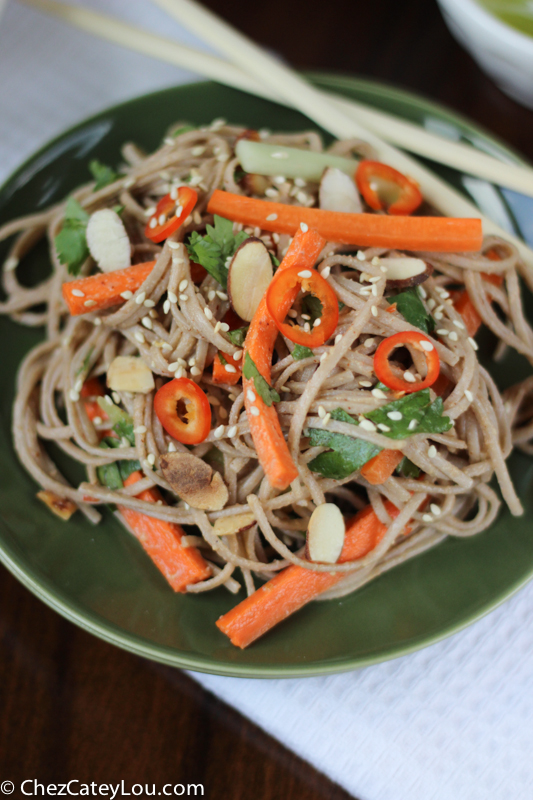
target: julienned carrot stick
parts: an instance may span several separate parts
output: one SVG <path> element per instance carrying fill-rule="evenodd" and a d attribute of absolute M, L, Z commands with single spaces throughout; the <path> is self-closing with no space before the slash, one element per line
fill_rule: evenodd
<path fill-rule="evenodd" d="M 217 627 L 230 638 L 233 645 L 244 648 L 280 622 L 344 578 L 346 573 L 315 572 L 296 565 L 292 565 L 279 573 L 217 621 Z M 379 521 L 370 505 L 359 512 L 348 525 L 343 548 L 339 562 L 354 561 L 363 557 L 376 547 L 383 538 L 388 527 Z M 384 505 L 391 517 L 396 517 L 399 512 L 388 500 Z"/>
<path fill-rule="evenodd" d="M 472 301 L 466 289 L 455 293 L 452 293 L 453 303 L 455 308 L 462 317 L 466 327 L 469 336 L 474 337 L 482 324 L 482 319 Z M 501 274 L 495 273 L 490 274 L 482 273 L 482 278 L 496 286 L 500 286 L 503 282 L 504 278 Z M 489 255 L 492 261 L 497 259 L 495 259 Z"/>
<path fill-rule="evenodd" d="M 373 485 L 380 485 L 390 478 L 396 468 L 403 459 L 403 455 L 402 451 L 385 449 L 380 452 L 366 463 L 360 470 L 360 475 Z"/>
<path fill-rule="evenodd" d="M 282 433 L 275 406 L 268 407 L 257 393 L 252 379 L 243 378 L 243 387 L 245 403 L 250 430 L 260 462 L 272 486 L 281 490 L 285 489 L 298 475 L 298 471 L 290 455 L 287 444 Z M 249 354 L 262 376 L 270 384 L 273 349 L 279 331 L 268 310 L 264 296 L 250 324 L 244 345 L 245 353 Z M 312 268 L 325 244 L 324 239 L 315 231 L 311 229 L 306 232 L 298 231 L 279 267 L 278 271 L 297 265 L 307 269 Z M 260 410 L 258 416 L 252 412 L 252 408 Z M 255 400 L 249 400 L 255 394 Z M 252 394 L 247 394 L 250 389 Z"/>
<path fill-rule="evenodd" d="M 316 229 L 327 241 L 363 246 L 375 246 L 399 249 L 453 252 L 480 251 L 482 243 L 482 227 L 480 219 L 412 216 L 395 216 L 372 214 L 355 214 L 294 206 L 257 199 L 216 190 L 209 201 L 208 212 L 248 225 L 275 232 L 294 235 L 302 222 Z"/>
<path fill-rule="evenodd" d="M 125 291 L 136 292 L 153 269 L 155 261 L 136 264 L 121 270 L 117 270 L 107 273 L 99 273 L 63 284 L 62 293 L 71 315 L 79 315 L 101 310 L 126 302 L 121 295 Z"/>
<path fill-rule="evenodd" d="M 177 592 L 185 592 L 187 586 L 209 578 L 212 570 L 195 547 L 182 547 L 181 542 L 184 532 L 178 524 L 160 520 L 126 507 L 118 506 L 118 509 L 128 528 L 132 532 L 173 589 Z M 138 498 L 144 501 L 155 503 L 162 500 L 160 493 L 155 487 L 139 493 Z M 124 482 L 126 487 L 137 482 L 144 476 L 138 471 L 131 474 Z"/>
<path fill-rule="evenodd" d="M 235 361 L 230 354 L 220 353 L 221 354 L 216 354 L 213 363 L 213 370 L 212 374 L 214 383 L 221 384 L 235 385 L 240 381 L 242 374 L 242 360 Z M 233 367 L 234 371 L 227 371 L 225 367 L 229 365 Z M 224 360 L 226 363 L 221 360 L 221 355 Z"/>

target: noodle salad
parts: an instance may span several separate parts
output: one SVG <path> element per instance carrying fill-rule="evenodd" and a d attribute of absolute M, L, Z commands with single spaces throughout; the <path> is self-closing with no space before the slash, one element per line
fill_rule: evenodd
<path fill-rule="evenodd" d="M 500 350 L 509 346 L 533 362 L 533 333 L 522 310 L 519 274 L 524 269 L 514 245 L 493 236 L 483 238 L 480 219 L 446 218 L 429 208 L 413 179 L 378 161 L 365 141 L 338 141 L 327 150 L 316 132 L 277 135 L 231 126 L 220 120 L 207 127 L 176 125 L 152 155 L 126 143 L 119 171 L 93 160 L 89 166 L 94 179 L 48 210 L 9 222 L 0 231 L 0 240 L 13 237 L 2 276 L 6 299 L 0 310 L 22 325 L 46 327 L 46 339 L 27 354 L 19 369 L 12 432 L 18 457 L 40 487 L 37 497 L 65 522 L 76 511 L 98 524 L 102 506 L 112 506 L 118 519 L 134 535 L 175 592 L 199 593 L 222 587 L 235 594 L 244 586 L 248 596 L 215 623 L 236 647 L 245 647 L 311 600 L 340 597 L 451 536 L 472 536 L 490 527 L 502 502 L 489 482 L 495 475 L 503 499 L 514 516 L 523 513 L 505 463 L 514 445 L 531 451 L 533 385 L 529 379 L 502 394 L 478 358 L 477 331 L 484 325 L 498 337 Z M 44 237 L 48 237 L 52 274 L 30 289 L 16 278 L 26 254 Z M 50 441 L 86 469 L 86 480 L 75 487 L 62 475 L 45 448 Z"/>

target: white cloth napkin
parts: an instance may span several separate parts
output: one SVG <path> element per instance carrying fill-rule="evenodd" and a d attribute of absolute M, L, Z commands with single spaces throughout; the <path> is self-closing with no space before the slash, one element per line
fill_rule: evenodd
<path fill-rule="evenodd" d="M 233 706 L 361 800 L 530 800 L 533 796 L 533 648 L 533 584 L 489 616 L 451 638 L 415 654 L 349 674 L 301 680 L 249 680 L 194 674 L 195 679 Z M 192 80 L 196 76 L 92 38 L 10 1 L 0 22 L 0 180 L 29 154 L 66 127 L 111 104 L 151 90 Z M 85 0 L 85 4 L 196 46 L 198 42 L 146 0 Z"/>

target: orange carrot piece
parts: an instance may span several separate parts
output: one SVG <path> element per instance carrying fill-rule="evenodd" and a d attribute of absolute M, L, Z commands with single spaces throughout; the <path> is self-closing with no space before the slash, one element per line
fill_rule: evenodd
<path fill-rule="evenodd" d="M 241 380 L 242 374 L 242 358 L 237 361 L 230 355 L 222 352 L 222 356 L 228 364 L 234 366 L 237 372 L 228 372 L 225 368 L 226 365 L 222 363 L 219 354 L 216 354 L 213 363 L 213 370 L 212 374 L 214 383 L 222 384 L 235 385 Z"/>
<path fill-rule="evenodd" d="M 285 489 L 298 475 L 298 471 L 292 459 L 282 432 L 275 407 L 268 407 L 256 393 L 253 380 L 243 378 L 243 386 L 246 408 L 250 430 L 260 462 L 272 486 L 281 490 Z M 250 355 L 258 370 L 269 384 L 271 379 L 272 356 L 275 342 L 278 335 L 278 329 L 268 310 L 265 297 L 263 297 L 250 324 L 244 346 L 243 364 L 246 353 Z M 312 268 L 325 244 L 324 239 L 315 231 L 311 229 L 304 233 L 299 229 L 279 267 L 278 271 L 297 265 L 303 268 Z M 249 389 L 257 398 L 251 402 L 248 396 Z M 259 415 L 255 416 L 251 412 L 252 407 L 259 409 Z M 289 297 L 289 303 L 288 312 L 291 302 Z"/>
<path fill-rule="evenodd" d="M 346 573 L 315 572 L 296 565 L 292 565 L 283 570 L 248 597 L 220 618 L 215 625 L 230 638 L 231 643 L 243 649 L 269 630 L 345 577 Z M 370 505 L 357 514 L 347 526 L 344 545 L 338 562 L 354 561 L 365 556 L 381 542 L 387 530 L 387 526 L 380 522 Z M 388 500 L 385 505 L 389 514 L 394 518 L 399 512 Z"/>
<path fill-rule="evenodd" d="M 178 524 L 160 520 L 129 508 L 118 505 L 118 509 L 128 528 L 134 535 L 173 589 L 177 592 L 185 592 L 187 586 L 209 578 L 211 574 L 211 569 L 198 550 L 194 547 L 183 547 L 180 542 L 185 533 Z M 155 487 L 139 493 L 138 498 L 147 502 L 156 503 L 163 500 L 160 493 Z M 137 482 L 144 476 L 138 471 L 131 474 L 124 483 L 127 487 Z"/>
<path fill-rule="evenodd" d="M 302 222 L 316 229 L 326 240 L 361 246 L 376 246 L 399 249 L 450 252 L 480 251 L 482 243 L 482 227 L 480 219 L 412 216 L 396 216 L 373 214 L 356 214 L 301 207 L 271 202 L 217 190 L 212 195 L 208 205 L 208 212 L 220 215 L 231 220 L 266 230 L 294 235 Z"/>
<path fill-rule="evenodd" d="M 155 265 L 155 261 L 150 261 L 137 264 L 121 270 L 117 270 L 107 273 L 99 273 L 63 284 L 62 293 L 71 315 L 80 315 L 105 309 L 126 302 L 120 294 L 126 291 L 136 292 L 148 276 Z M 77 296 L 77 292 L 83 292 L 83 296 Z"/>
<path fill-rule="evenodd" d="M 365 464 L 360 471 L 361 476 L 367 480 L 371 485 L 380 485 L 390 478 L 394 471 L 403 459 L 403 453 L 397 450 L 385 449 L 380 452 Z"/>
<path fill-rule="evenodd" d="M 466 289 L 454 294 L 453 305 L 462 318 L 467 330 L 469 336 L 474 337 L 482 324 L 482 320 L 477 310 L 472 302 Z"/>

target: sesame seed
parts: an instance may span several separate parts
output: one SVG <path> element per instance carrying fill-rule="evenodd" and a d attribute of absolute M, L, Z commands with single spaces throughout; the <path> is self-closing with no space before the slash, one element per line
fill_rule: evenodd
<path fill-rule="evenodd" d="M 361 261 L 365 261 L 366 259 L 365 253 L 363 251 L 359 250 L 357 253 L 356 258 Z"/>
<path fill-rule="evenodd" d="M 422 518 L 423 521 L 428 523 L 433 521 L 433 518 L 431 514 L 427 514 L 427 513 L 423 515 Z"/>
<path fill-rule="evenodd" d="M 328 266 L 322 270 L 321 275 L 324 279 L 327 279 L 329 276 L 331 271 L 331 267 Z"/>
<path fill-rule="evenodd" d="M 387 395 L 382 390 L 378 388 L 374 388 L 371 393 L 375 398 L 382 399 L 386 399 Z"/>
<path fill-rule="evenodd" d="M 146 316 L 142 318 L 141 322 L 144 327 L 150 330 L 154 329 L 153 328 L 153 324 L 151 318 L 147 316 Z"/>
<path fill-rule="evenodd" d="M 243 352 L 242 350 L 237 350 L 233 355 L 233 359 L 234 361 L 238 361 L 242 358 Z"/>
<path fill-rule="evenodd" d="M 219 321 L 218 320 L 214 328 L 214 332 L 217 333 L 219 332 L 221 326 L 221 322 Z"/>
<path fill-rule="evenodd" d="M 194 156 L 201 156 L 205 151 L 205 146 L 197 146 L 193 148 L 192 147 L 191 154 Z"/>
<path fill-rule="evenodd" d="M 376 426 L 372 421 L 363 418 L 360 422 L 360 427 L 368 431 L 375 432 L 376 430 Z"/>
<path fill-rule="evenodd" d="M 204 306 L 204 313 L 206 317 L 208 320 L 212 320 L 213 318 L 213 314 L 211 310 L 206 306 L 205 308 Z"/>
<path fill-rule="evenodd" d="M 307 194 L 306 193 L 302 191 L 298 191 L 296 194 L 296 198 L 300 203 L 305 205 L 309 199 Z"/>
<path fill-rule="evenodd" d="M 408 430 L 412 430 L 411 431 L 416 429 L 419 423 L 418 424 L 418 420 L 414 419 L 413 419 L 409 422 L 408 429 Z"/>
<path fill-rule="evenodd" d="M 461 322 L 457 320 L 454 320 L 453 323 L 455 326 L 461 330 L 463 330 L 465 329 L 465 325 Z"/>
<path fill-rule="evenodd" d="M 181 243 L 173 241 L 169 241 L 168 244 L 169 248 L 173 249 L 174 250 L 179 249 Z"/>
<path fill-rule="evenodd" d="M 360 273 L 360 281 L 363 281 L 368 282 L 372 276 L 367 273 L 363 271 L 363 272 Z M 367 288 L 371 288 L 369 287 L 364 287 Z"/>
<path fill-rule="evenodd" d="M 427 303 L 428 308 L 430 311 L 434 309 L 435 308 L 437 304 L 435 300 L 432 298 L 430 298 Z"/>
<path fill-rule="evenodd" d="M 254 392 L 250 389 L 248 389 L 247 392 L 247 398 L 251 403 L 255 402 L 256 398 L 256 396 Z"/>
<path fill-rule="evenodd" d="M 419 284 L 418 289 L 420 296 L 424 299 L 428 298 L 427 297 L 427 293 L 425 289 L 420 285 Z"/>
<path fill-rule="evenodd" d="M 372 385 L 371 381 L 365 380 L 360 380 L 359 383 L 359 385 L 365 388 L 369 388 L 373 386 Z"/>
<path fill-rule="evenodd" d="M 448 330 L 446 329 L 441 328 L 436 330 L 436 333 L 441 336 L 448 336 Z"/>
<path fill-rule="evenodd" d="M 441 290 L 440 293 L 440 295 L 442 299 L 446 299 L 450 297 L 450 293 L 445 290 Z"/>
<path fill-rule="evenodd" d="M 471 337 L 468 337 L 468 340 L 474 350 L 478 350 L 479 349 L 477 344 L 475 340 Z"/>
<path fill-rule="evenodd" d="M 443 313 L 440 311 L 438 311 L 434 313 L 434 316 L 437 321 L 439 321 L 443 319 Z"/>
<path fill-rule="evenodd" d="M 304 327 L 304 331 L 307 333 L 311 332 L 310 331 L 310 326 L 308 322 L 305 322 Z"/>
<path fill-rule="evenodd" d="M 187 294 L 183 294 L 183 293 L 179 295 L 179 300 L 182 302 L 186 302 L 189 298 L 189 296 Z"/>
<path fill-rule="evenodd" d="M 155 456 L 153 453 L 149 453 L 146 459 L 147 463 L 151 466 L 154 466 L 155 464 Z"/>
<path fill-rule="evenodd" d="M 231 438 L 235 437 L 237 434 L 237 427 L 235 424 L 228 429 L 227 434 L 228 437 Z"/>
<path fill-rule="evenodd" d="M 430 509 L 432 513 L 436 516 L 439 516 L 441 513 L 441 508 L 437 504 L 433 503 L 430 504 Z"/>
<path fill-rule="evenodd" d="M 265 190 L 265 196 L 270 197 L 274 198 L 278 196 L 278 190 L 273 187 L 270 187 Z"/>
<path fill-rule="evenodd" d="M 116 392 L 112 392 L 112 397 L 114 401 L 117 405 L 119 404 L 121 399 L 119 394 Z"/>
<path fill-rule="evenodd" d="M 313 325 L 314 328 L 319 327 L 321 324 L 321 320 L 322 319 L 318 318 L 314 320 Z"/>
<path fill-rule="evenodd" d="M 96 326 L 101 326 L 102 322 L 102 320 L 98 317 L 97 317 L 93 320 L 93 324 Z"/>
<path fill-rule="evenodd" d="M 468 389 L 467 388 L 464 392 L 465 396 L 469 402 L 472 402 L 474 398 L 473 393 Z"/>
<path fill-rule="evenodd" d="M 368 348 L 374 345 L 375 343 L 375 339 L 371 337 L 368 337 L 364 343 L 364 346 Z"/>
<path fill-rule="evenodd" d="M 224 368 L 226 372 L 235 374 L 237 371 L 236 367 L 230 364 L 226 364 L 224 367 Z"/>
<path fill-rule="evenodd" d="M 95 416 L 92 421 L 93 421 L 93 424 L 97 426 L 98 425 L 102 424 L 103 421 L 101 417 L 99 416 Z"/>
<path fill-rule="evenodd" d="M 371 312 L 374 317 L 377 317 L 378 315 L 378 311 L 377 306 L 373 305 L 371 308 Z"/>
<path fill-rule="evenodd" d="M 309 321 L 311 319 L 309 315 L 305 314 L 303 314 L 301 315 L 302 319 Z"/>
<path fill-rule="evenodd" d="M 175 377 L 176 379 L 180 379 L 186 377 L 186 370 L 182 367 L 184 366 L 179 366 L 175 372 Z"/>
<path fill-rule="evenodd" d="M 334 339 L 335 344 L 337 344 L 341 341 L 342 337 L 342 334 L 337 334 L 335 337 L 335 341 Z"/>
<path fill-rule="evenodd" d="M 386 266 L 382 265 L 381 264 L 380 269 L 383 273 L 387 273 L 388 272 L 388 268 Z"/>
<path fill-rule="evenodd" d="M 277 184 L 283 184 L 286 180 L 285 176 L 276 176 L 272 178 L 273 182 Z"/>
<path fill-rule="evenodd" d="M 214 289 L 210 289 L 207 296 L 209 301 L 213 301 L 215 299 L 216 295 L 216 293 Z"/>
<path fill-rule="evenodd" d="M 158 223 L 156 218 L 154 217 L 153 217 L 150 219 L 149 226 L 151 229 L 156 228 Z"/>
<path fill-rule="evenodd" d="M 390 432 L 391 428 L 385 424 L 383 423 L 378 423 L 377 428 L 383 432 Z"/>
<path fill-rule="evenodd" d="M 144 301 L 144 305 L 145 307 L 150 309 L 155 307 L 155 303 L 152 299 L 148 299 Z"/>
<path fill-rule="evenodd" d="M 135 331 L 134 337 L 140 344 L 145 343 L 145 338 L 142 332 L 137 331 L 136 333 Z"/>
<path fill-rule="evenodd" d="M 171 303 L 176 303 L 178 298 L 177 297 L 175 293 L 169 290 L 167 292 L 167 296 Z"/>
<path fill-rule="evenodd" d="M 170 302 L 167 298 L 167 300 L 165 300 L 163 306 L 163 310 L 165 314 L 169 314 L 168 313 L 170 309 Z"/>
<path fill-rule="evenodd" d="M 318 415 L 322 420 L 326 415 L 326 411 L 325 409 L 321 404 L 318 408 Z"/>
<path fill-rule="evenodd" d="M 420 347 L 427 352 L 431 352 L 434 348 L 433 344 L 430 342 L 425 340 L 421 340 L 420 343 Z"/>
<path fill-rule="evenodd" d="M 303 270 L 298 273 L 298 276 L 302 278 L 307 279 L 312 277 L 312 272 L 309 270 Z"/>
<path fill-rule="evenodd" d="M 173 200 L 177 200 L 178 196 L 178 187 L 173 187 L 170 192 L 170 198 Z"/>
<path fill-rule="evenodd" d="M 88 308 L 95 306 L 97 304 L 95 300 L 91 299 L 87 299 L 89 300 L 84 301 L 84 306 Z"/>
<path fill-rule="evenodd" d="M 228 323 L 222 322 L 221 323 L 220 329 L 224 332 L 228 332 L 229 330 L 229 325 L 227 324 Z"/>
<path fill-rule="evenodd" d="M 435 446 L 431 445 L 428 449 L 427 456 L 431 459 L 435 458 L 437 454 L 437 450 Z"/>
<path fill-rule="evenodd" d="M 392 420 L 394 421 L 398 421 L 402 420 L 403 416 L 402 412 L 396 411 L 392 411 L 387 413 L 387 417 Z"/>
<path fill-rule="evenodd" d="M 449 334 L 449 339 L 453 341 L 458 341 L 458 335 L 455 331 L 451 331 Z"/>
<path fill-rule="evenodd" d="M 219 290 L 216 291 L 216 296 L 223 301 L 229 300 L 228 299 L 228 295 L 225 293 Z"/>
<path fill-rule="evenodd" d="M 126 300 L 130 300 L 133 296 L 133 294 L 130 290 L 126 290 L 120 294 L 121 297 Z"/>
<path fill-rule="evenodd" d="M 286 159 L 289 157 L 288 154 L 289 153 L 278 151 L 271 154 L 272 159 L 273 158 L 282 159 Z"/>
<path fill-rule="evenodd" d="M 250 409 L 250 413 L 254 416 L 259 416 L 260 412 L 258 408 L 256 406 L 252 406 Z"/>
<path fill-rule="evenodd" d="M 267 221 L 275 221 L 278 217 L 279 216 L 275 213 L 271 213 L 273 214 L 269 214 L 266 218 Z"/>
<path fill-rule="evenodd" d="M 75 385 L 74 388 L 75 392 L 78 393 L 81 391 L 83 385 L 83 381 L 81 378 L 77 380 Z"/>
<path fill-rule="evenodd" d="M 403 377 L 406 381 L 412 383 L 416 382 L 416 378 L 415 377 L 411 372 L 408 371 L 404 372 Z"/>
<path fill-rule="evenodd" d="M 331 419 L 331 414 L 328 412 L 322 420 L 322 426 L 325 427 L 328 425 Z"/>
<path fill-rule="evenodd" d="M 133 429 L 133 433 L 136 434 L 140 434 L 138 435 L 144 434 L 147 432 L 147 428 L 143 425 L 141 425 Z"/>
<path fill-rule="evenodd" d="M 85 295 L 86 294 L 82 291 L 78 289 L 73 289 L 72 291 L 72 295 L 78 297 L 84 297 Z"/>
<path fill-rule="evenodd" d="M 107 404 L 111 406 L 113 406 L 114 405 L 113 400 L 109 395 L 106 395 L 104 399 Z"/>
<path fill-rule="evenodd" d="M 135 299 L 136 304 L 141 305 L 143 304 L 145 299 L 146 299 L 146 292 L 141 292 Z"/>
<path fill-rule="evenodd" d="M 198 376 L 202 374 L 202 370 L 197 367 L 198 366 L 193 366 L 190 370 L 191 375 L 196 376 Z"/>
<path fill-rule="evenodd" d="M 308 226 L 305 222 L 301 222 L 300 224 L 300 228 L 303 233 L 304 231 L 304 233 L 308 231 Z"/>
<path fill-rule="evenodd" d="M 70 390 L 69 395 L 70 399 L 74 402 L 77 402 L 79 399 L 79 394 L 74 388 Z"/>
<path fill-rule="evenodd" d="M 172 442 L 170 442 L 168 446 L 168 452 L 176 452 L 177 449 L 174 443 Z"/>
<path fill-rule="evenodd" d="M 172 372 L 176 370 L 180 365 L 176 360 L 175 362 L 168 363 L 168 370 Z"/>
<path fill-rule="evenodd" d="M 158 221 L 159 225 L 162 225 L 166 222 L 166 218 L 167 219 L 165 214 L 160 214 Z"/>
<path fill-rule="evenodd" d="M 379 258 L 376 256 L 372 258 L 371 263 L 374 266 L 379 266 L 380 262 Z"/>
<path fill-rule="evenodd" d="M 180 357 L 178 357 L 177 360 L 178 364 L 183 367 L 186 367 L 187 365 L 187 364 L 186 360 Z"/>
<path fill-rule="evenodd" d="M 378 296 L 379 292 L 377 285 L 372 285 L 372 293 L 374 296 Z"/>
<path fill-rule="evenodd" d="M 294 183 L 297 187 L 301 188 L 305 187 L 306 183 L 307 182 L 303 179 L 298 177 L 294 179 Z"/>

